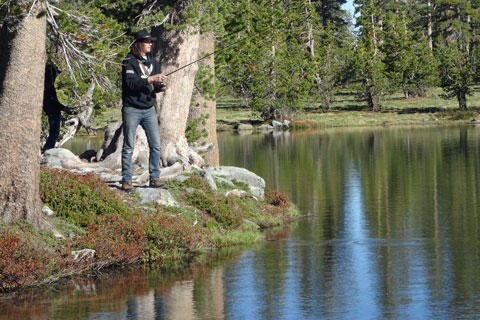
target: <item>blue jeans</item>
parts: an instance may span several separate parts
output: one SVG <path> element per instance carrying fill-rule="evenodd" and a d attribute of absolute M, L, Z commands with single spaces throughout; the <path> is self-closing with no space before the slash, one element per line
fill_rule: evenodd
<path fill-rule="evenodd" d="M 61 115 L 59 114 L 55 114 L 53 115 L 47 115 L 49 124 L 49 134 L 46 142 L 43 148 L 43 150 L 47 150 L 53 148 L 54 148 L 59 136 L 60 130 L 61 119 Z"/>
<path fill-rule="evenodd" d="M 134 148 L 137 126 L 141 125 L 146 134 L 150 152 L 149 159 L 149 168 L 150 180 L 157 179 L 160 175 L 159 164 L 161 147 L 157 115 L 155 107 L 152 107 L 148 109 L 139 109 L 132 107 L 123 107 L 122 111 L 123 127 L 123 134 L 124 136 L 122 152 L 122 177 L 123 181 L 132 181 L 132 156 Z"/>

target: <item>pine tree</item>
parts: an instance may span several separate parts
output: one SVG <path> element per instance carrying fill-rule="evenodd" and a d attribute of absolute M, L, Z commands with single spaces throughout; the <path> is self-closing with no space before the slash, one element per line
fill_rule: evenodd
<path fill-rule="evenodd" d="M 383 35 L 383 28 L 384 10 L 379 0 L 355 0 L 354 2 L 360 15 L 357 19 L 357 24 L 360 34 L 355 52 L 355 60 L 353 66 L 358 76 L 361 86 L 360 98 L 366 99 L 368 105 L 371 110 L 376 111 L 381 110 L 381 98 L 385 95 L 388 85 L 388 80 L 386 76 L 386 67 L 384 61 L 384 54 L 381 50 L 381 46 L 384 42 Z"/>
<path fill-rule="evenodd" d="M 348 1 L 344 0 L 312 0 L 316 8 L 316 10 L 320 18 L 322 26 L 326 29 L 330 24 L 330 28 L 337 30 L 342 29 L 342 27 L 346 26 L 347 22 L 345 19 L 345 12 L 341 7 Z"/>
<path fill-rule="evenodd" d="M 459 0 L 441 0 L 437 2 L 436 10 L 434 14 L 434 27 L 436 54 L 440 63 L 440 71 L 441 85 L 445 93 L 443 97 L 448 98 L 457 97 L 460 110 L 467 110 L 467 95 L 471 94 L 472 88 L 478 75 L 476 72 L 479 63 L 478 58 L 478 48 L 480 44 L 478 37 L 478 26 L 480 22 L 480 12 L 479 1 Z"/>
<path fill-rule="evenodd" d="M 267 119 L 287 116 L 302 107 L 301 103 L 308 95 L 314 82 L 315 66 L 311 57 L 315 49 L 313 39 L 312 14 L 316 15 L 314 6 L 311 1 L 285 1 L 269 0 L 257 1 L 240 0 L 231 2 L 235 9 L 229 17 L 225 28 L 240 38 L 246 39 L 235 51 L 220 57 L 218 62 L 226 67 L 220 67 L 218 77 L 228 90 L 243 98 L 244 105 L 259 111 L 263 118 Z"/>
<path fill-rule="evenodd" d="M 384 26 L 384 36 L 385 40 L 382 47 L 385 54 L 386 71 L 390 80 L 392 89 L 401 88 L 404 93 L 405 98 L 412 96 L 424 96 L 427 87 L 434 85 L 436 64 L 432 53 L 429 49 L 428 44 L 428 40 L 423 33 L 416 30 L 413 26 L 413 22 L 408 13 L 406 4 L 402 2 L 394 2 L 389 6 L 386 16 Z"/>

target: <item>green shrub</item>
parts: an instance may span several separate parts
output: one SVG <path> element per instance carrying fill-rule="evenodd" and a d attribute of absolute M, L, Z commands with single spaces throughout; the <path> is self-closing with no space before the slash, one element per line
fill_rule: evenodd
<path fill-rule="evenodd" d="M 160 214 L 158 216 L 147 219 L 144 222 L 143 230 L 145 230 L 147 245 L 144 255 L 144 260 L 151 261 L 162 259 L 162 260 L 176 258 L 170 254 L 174 254 L 175 256 L 182 255 L 190 255 L 196 253 L 204 242 L 208 232 L 200 227 L 196 227 L 188 220 L 180 216 L 172 216 Z"/>
<path fill-rule="evenodd" d="M 200 191 L 196 191 L 191 193 L 187 194 L 187 203 L 199 209 L 204 210 L 208 214 L 212 216 L 227 229 L 232 229 L 236 228 L 242 224 L 243 219 L 241 211 L 236 202 L 236 197 L 210 196 Z"/>
<path fill-rule="evenodd" d="M 213 191 L 208 183 L 205 178 L 204 178 L 197 174 L 191 174 L 187 180 L 178 184 L 183 188 L 193 188 L 198 190 L 202 190 L 210 194 L 213 194 Z"/>
<path fill-rule="evenodd" d="M 50 170 L 42 168 L 40 176 L 40 195 L 42 202 L 47 204 L 56 214 L 59 217 L 70 220 L 83 227 L 95 220 L 95 216 L 115 212 L 122 214 L 126 214 L 129 210 L 118 192 L 110 189 L 105 183 L 97 178 L 92 174 L 88 174 L 84 176 L 77 175 L 61 170 Z"/>

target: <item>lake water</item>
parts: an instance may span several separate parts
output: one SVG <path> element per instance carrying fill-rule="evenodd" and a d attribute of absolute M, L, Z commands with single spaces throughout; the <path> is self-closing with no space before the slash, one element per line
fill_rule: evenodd
<path fill-rule="evenodd" d="M 219 134 L 221 164 L 244 167 L 265 178 L 268 188 L 283 191 L 298 205 L 303 217 L 288 229 L 282 230 L 270 241 L 251 247 L 230 249 L 180 272 L 166 272 L 156 267 L 131 269 L 103 275 L 98 279 L 73 281 L 37 292 L 31 292 L 0 300 L 0 319 L 479 319 L 480 314 L 480 127 L 448 128 L 383 128 L 345 129 L 241 135 Z"/>

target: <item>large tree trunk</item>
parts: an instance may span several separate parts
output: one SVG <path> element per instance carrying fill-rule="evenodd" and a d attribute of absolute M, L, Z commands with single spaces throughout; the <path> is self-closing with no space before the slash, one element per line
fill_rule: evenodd
<path fill-rule="evenodd" d="M 457 98 L 459 105 L 459 109 L 462 110 L 467 110 L 467 102 L 466 91 L 461 91 L 457 93 Z"/>
<path fill-rule="evenodd" d="M 198 69 L 198 64 L 193 64 L 171 75 L 166 79 L 167 90 L 162 94 L 157 95 L 157 100 L 159 107 L 159 128 L 162 147 L 161 156 L 161 163 L 165 166 L 169 166 L 180 160 L 184 164 L 193 164 L 199 166 L 204 164 L 203 159 L 189 147 L 185 135 L 188 114 L 191 102 L 195 76 Z M 190 27 L 184 30 L 168 30 L 164 28 L 159 28 L 152 30 L 152 34 L 158 38 L 158 43 L 161 49 L 156 57 L 159 61 L 162 68 L 162 73 L 167 74 L 197 59 L 199 48 L 199 40 L 200 36 L 198 32 Z"/>
<path fill-rule="evenodd" d="M 26 219 L 39 229 L 44 229 L 47 225 L 42 216 L 39 192 L 41 119 L 43 90 L 44 84 L 46 24 L 45 17 L 37 18 L 37 14 L 44 9 L 44 2 L 37 1 L 36 6 L 31 13 L 25 12 L 26 17 L 19 21 L 4 21 L 0 34 L 0 99 L 0 218 L 8 224 L 20 219 Z M 20 5 L 25 5 L 30 1 L 21 1 Z"/>
<path fill-rule="evenodd" d="M 200 130 L 205 129 L 208 135 L 206 138 L 202 138 L 199 142 L 203 144 L 204 143 L 212 147 L 203 155 L 208 165 L 215 166 L 219 166 L 219 154 L 216 127 L 216 101 L 207 99 L 202 93 L 196 90 L 194 98 L 195 103 L 191 104 L 188 117 L 189 121 L 197 119 L 208 114 L 208 117 L 205 121 L 205 125 L 200 125 Z M 208 33 L 201 36 L 199 47 L 199 51 L 201 55 L 209 54 L 214 52 L 214 37 L 213 33 Z M 210 68 L 212 77 L 214 77 L 215 70 L 214 55 L 212 55 L 203 62 Z"/>
<path fill-rule="evenodd" d="M 429 10 L 428 16 L 427 31 L 428 42 L 430 50 L 431 51 L 433 51 L 433 30 L 432 26 L 433 24 L 432 19 L 432 15 L 431 11 L 432 9 L 431 0 L 427 1 L 428 10 Z"/>

